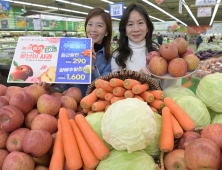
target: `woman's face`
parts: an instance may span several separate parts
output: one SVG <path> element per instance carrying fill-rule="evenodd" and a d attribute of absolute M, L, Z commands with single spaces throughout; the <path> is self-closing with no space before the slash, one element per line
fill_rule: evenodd
<path fill-rule="evenodd" d="M 97 16 L 95 16 L 90 19 L 87 24 L 86 29 L 86 33 L 88 38 L 92 38 L 92 42 L 99 44 L 101 44 L 103 40 L 104 36 L 108 34 L 106 30 L 106 25 L 101 16 L 99 15 Z"/>
<path fill-rule="evenodd" d="M 126 36 L 128 36 L 128 38 L 132 41 L 136 43 L 140 42 L 144 40 L 147 32 L 148 32 L 148 28 L 144 19 L 137 11 L 132 11 L 130 14 L 127 25 L 126 26 Z"/>

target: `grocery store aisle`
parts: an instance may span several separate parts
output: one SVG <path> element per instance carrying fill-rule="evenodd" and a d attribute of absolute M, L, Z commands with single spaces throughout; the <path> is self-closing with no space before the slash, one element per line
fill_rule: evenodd
<path fill-rule="evenodd" d="M 192 49 L 195 54 L 196 51 L 196 44 L 188 44 L 188 47 Z"/>

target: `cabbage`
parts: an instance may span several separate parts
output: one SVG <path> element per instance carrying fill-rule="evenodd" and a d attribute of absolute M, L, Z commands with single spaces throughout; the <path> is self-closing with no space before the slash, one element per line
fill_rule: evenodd
<path fill-rule="evenodd" d="M 150 156 L 145 152 L 141 150 L 140 151 L 136 151 L 130 154 L 125 151 L 120 151 L 112 150 L 108 158 L 100 162 L 97 168 L 97 170 L 156 170 L 156 165 L 152 157 Z"/>
<path fill-rule="evenodd" d="M 208 108 L 208 110 L 210 114 L 211 118 L 218 114 L 222 114 L 222 111 L 221 113 L 217 112 L 215 112 L 215 111 Z"/>
<path fill-rule="evenodd" d="M 194 122 L 195 123 L 195 127 L 205 127 L 209 125 L 211 121 L 210 115 L 207 108 L 206 107 L 202 101 L 194 97 L 190 96 L 184 96 L 186 97 L 181 97 L 175 100 L 175 101 L 190 117 Z"/>
<path fill-rule="evenodd" d="M 211 124 L 215 123 L 219 123 L 222 124 L 222 114 L 219 114 L 215 115 L 212 119 Z"/>
<path fill-rule="evenodd" d="M 109 150 L 113 149 L 112 146 L 105 141 L 102 136 L 101 127 L 101 123 L 104 113 L 102 112 L 98 112 L 96 113 L 90 114 L 85 117 L 87 121 L 91 127 L 100 138 L 105 144 L 109 149 Z"/>
<path fill-rule="evenodd" d="M 117 150 L 126 150 L 126 148 L 130 154 L 134 151 L 145 149 L 148 144 L 153 140 L 156 134 L 156 120 L 155 116 L 153 112 L 147 104 L 147 103 L 135 98 L 129 98 L 117 102 L 111 105 L 107 110 L 103 117 L 102 122 L 102 128 L 101 128 L 104 140 L 110 144 Z"/>
<path fill-rule="evenodd" d="M 214 111 L 218 112 L 222 112 L 222 73 L 218 74 L 211 74 L 206 76 L 202 79 L 201 79 L 196 91 L 196 94 L 199 99 L 203 101 L 203 102 L 206 106 Z"/>
<path fill-rule="evenodd" d="M 195 97 L 195 95 L 190 89 L 180 86 L 171 86 L 167 88 L 166 88 L 163 90 L 165 94 L 165 98 L 168 97 L 172 98 L 174 100 L 180 97 L 187 96 L 191 96 Z"/>
<path fill-rule="evenodd" d="M 146 153 L 153 157 L 158 157 L 158 159 L 160 155 L 159 144 L 160 137 L 162 125 L 162 116 L 158 114 L 154 113 L 155 116 L 157 120 L 157 126 L 156 135 L 155 137 L 151 142 L 144 150 Z"/>

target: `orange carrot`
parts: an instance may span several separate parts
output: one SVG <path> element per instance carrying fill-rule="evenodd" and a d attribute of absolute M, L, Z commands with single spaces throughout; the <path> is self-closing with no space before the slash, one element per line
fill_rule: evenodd
<path fill-rule="evenodd" d="M 112 104 L 120 100 L 122 100 L 126 98 L 124 97 L 113 97 L 111 100 L 111 104 Z"/>
<path fill-rule="evenodd" d="M 132 90 L 126 90 L 126 92 L 124 94 L 125 98 L 133 98 L 134 96 L 134 92 L 133 94 Z"/>
<path fill-rule="evenodd" d="M 169 108 L 171 112 L 175 117 L 181 126 L 185 131 L 190 131 L 194 129 L 195 127 L 195 125 L 193 121 L 189 116 L 179 105 L 174 102 L 171 98 L 168 97 L 164 99 L 164 101 L 165 105 Z"/>
<path fill-rule="evenodd" d="M 99 98 L 97 101 L 97 102 L 100 101 L 107 101 L 104 99 Z"/>
<path fill-rule="evenodd" d="M 132 90 L 134 94 L 140 94 L 145 91 L 149 89 L 149 85 L 147 84 L 143 84 L 141 85 L 135 85 Z"/>
<path fill-rule="evenodd" d="M 83 165 L 82 160 L 77 144 L 71 125 L 70 125 L 67 112 L 65 108 L 61 108 L 59 114 L 60 121 L 61 123 L 62 135 L 64 150 L 65 155 L 66 159 L 67 165 L 69 168 L 70 169 L 80 169 Z"/>
<path fill-rule="evenodd" d="M 111 86 L 110 85 L 108 81 L 103 80 L 101 83 L 101 88 L 102 88 L 107 91 L 111 93 L 113 92 L 113 87 Z"/>
<path fill-rule="evenodd" d="M 103 160 L 107 158 L 109 154 L 109 150 L 108 148 L 99 137 L 93 130 L 88 123 L 83 115 L 78 114 L 77 116 L 76 114 L 75 120 L 83 135 L 96 156 L 99 160 Z"/>
<path fill-rule="evenodd" d="M 182 83 L 182 87 L 189 88 L 192 86 L 192 82 L 190 80 L 188 81 L 183 84 Z"/>
<path fill-rule="evenodd" d="M 147 91 L 152 94 L 153 94 L 155 99 L 160 99 L 160 100 L 164 98 L 165 95 L 163 91 L 159 90 L 154 90 L 152 91 Z"/>
<path fill-rule="evenodd" d="M 124 81 L 116 78 L 112 78 L 109 82 L 112 87 L 123 87 L 124 85 Z"/>
<path fill-rule="evenodd" d="M 142 84 L 138 81 L 133 79 L 126 79 L 124 82 L 124 87 L 127 89 L 131 89 L 136 85 L 140 85 Z"/>
<path fill-rule="evenodd" d="M 157 109 L 151 106 L 150 107 L 153 112 L 154 112 L 158 113 Z"/>
<path fill-rule="evenodd" d="M 154 95 L 146 91 L 143 92 L 139 95 L 145 100 L 143 101 L 149 102 L 147 103 L 153 102 L 154 98 Z"/>
<path fill-rule="evenodd" d="M 115 87 L 113 90 L 113 94 L 118 97 L 119 97 L 123 96 L 126 90 L 122 87 Z"/>
<path fill-rule="evenodd" d="M 56 135 L 53 151 L 53 153 L 50 164 L 49 169 L 50 170 L 63 170 L 65 159 L 63 144 L 62 133 L 60 120 L 58 120 L 58 131 Z"/>
<path fill-rule="evenodd" d="M 107 101 L 111 101 L 111 100 L 114 96 L 114 94 L 112 93 L 107 93 L 105 96 L 105 100 Z"/>
<path fill-rule="evenodd" d="M 164 104 L 161 100 L 155 99 L 154 98 L 153 102 L 149 103 L 149 105 L 157 109 L 162 109 L 164 106 Z"/>
<path fill-rule="evenodd" d="M 171 113 L 172 120 L 173 130 L 174 138 L 180 138 L 183 134 L 183 130 L 179 123 L 178 122 L 172 114 Z"/>
<path fill-rule="evenodd" d="M 105 108 L 105 111 L 107 111 L 108 107 L 112 106 L 111 105 L 107 105 Z"/>
<path fill-rule="evenodd" d="M 83 164 L 83 170 L 95 170 L 97 169 L 92 169 L 87 167 Z"/>
<path fill-rule="evenodd" d="M 98 88 L 100 89 L 97 89 L 96 95 L 98 95 L 96 96 L 102 99 L 105 99 L 105 96 L 108 92 L 102 88 Z"/>
<path fill-rule="evenodd" d="M 85 108 L 87 109 L 83 109 L 84 114 L 85 113 L 89 113 L 87 112 L 91 111 L 91 108 Z"/>
<path fill-rule="evenodd" d="M 101 82 L 104 80 L 100 79 L 97 79 L 95 82 L 95 87 L 97 88 L 101 88 Z"/>
<path fill-rule="evenodd" d="M 173 128 L 171 115 L 170 110 L 168 107 L 164 107 L 162 111 L 162 123 L 161 134 L 159 142 L 159 147 L 162 152 L 168 152 L 172 151 L 174 147 L 174 143 Z"/>
<path fill-rule="evenodd" d="M 144 99 L 138 95 L 134 95 L 134 98 L 136 98 L 144 102 Z"/>
<path fill-rule="evenodd" d="M 90 108 L 91 108 L 92 104 L 97 101 L 98 98 L 96 94 L 97 89 L 95 89 L 92 93 L 85 97 L 81 100 L 80 104 L 83 109 Z"/>
<path fill-rule="evenodd" d="M 87 114 L 89 115 L 90 114 L 95 113 L 95 111 L 89 111 Z"/>
<path fill-rule="evenodd" d="M 95 168 L 99 163 L 99 160 L 95 155 L 87 142 L 79 128 L 76 123 L 73 119 L 70 119 L 69 121 L 72 127 L 72 129 L 76 138 L 77 143 L 81 154 L 82 159 L 84 163 L 84 165 L 85 165 L 91 169 Z"/>
<path fill-rule="evenodd" d="M 100 111 L 104 110 L 107 105 L 110 105 L 110 102 L 108 101 L 101 101 L 93 103 L 92 108 L 93 111 Z"/>

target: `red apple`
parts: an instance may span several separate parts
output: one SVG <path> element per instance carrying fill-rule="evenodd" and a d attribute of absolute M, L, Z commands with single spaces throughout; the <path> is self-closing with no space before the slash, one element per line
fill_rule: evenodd
<path fill-rule="evenodd" d="M 26 90 L 26 92 L 28 92 L 34 99 L 34 104 L 36 105 L 38 100 L 41 95 L 46 94 L 48 93 L 46 91 L 42 86 L 33 84 L 34 85 L 29 86 Z"/>
<path fill-rule="evenodd" d="M 37 109 L 34 109 L 32 110 L 26 115 L 25 120 L 25 124 L 27 128 L 31 129 L 31 124 L 33 120 L 36 116 L 40 114 Z"/>
<path fill-rule="evenodd" d="M 82 98 L 82 93 L 80 89 L 76 87 L 71 87 L 66 91 L 65 96 L 69 96 L 75 99 L 75 101 L 79 104 Z"/>
<path fill-rule="evenodd" d="M 5 159 L 9 153 L 7 150 L 4 150 L 0 149 L 0 170 L 2 170 L 2 166 Z"/>
<path fill-rule="evenodd" d="M 37 165 L 39 166 L 36 166 L 34 170 L 49 170 L 49 168 L 41 165 Z"/>
<path fill-rule="evenodd" d="M 184 154 L 184 150 L 180 149 L 176 149 L 178 150 L 174 150 L 166 155 L 164 159 L 164 165 L 166 169 L 167 170 L 185 170 L 183 169 L 187 168 L 186 163 L 185 165 Z"/>
<path fill-rule="evenodd" d="M 52 144 L 50 149 L 49 152 L 50 155 L 53 155 L 53 152 L 55 140 L 57 132 L 56 132 L 52 134 Z"/>
<path fill-rule="evenodd" d="M 77 107 L 77 103 L 74 98 L 73 98 L 69 96 L 63 96 L 60 98 L 61 106 L 61 107 L 68 108 L 73 110 L 76 111 Z"/>
<path fill-rule="evenodd" d="M 24 80 L 24 81 L 29 77 L 33 76 L 33 71 L 31 67 L 26 65 L 21 65 L 17 67 L 16 66 L 13 72 L 11 73 L 14 77 L 13 81 L 17 80 L 18 79 Z"/>
<path fill-rule="evenodd" d="M 15 86 L 11 86 L 7 88 L 5 96 L 6 96 L 10 99 L 12 95 L 20 91 L 24 91 L 24 89 L 20 87 Z"/>
<path fill-rule="evenodd" d="M 185 132 L 181 138 L 180 137 L 178 148 L 180 149 L 184 149 L 185 151 L 185 149 L 189 144 L 190 143 L 194 140 L 200 138 L 201 136 L 201 135 L 195 132 L 189 131 L 187 132 Z"/>
<path fill-rule="evenodd" d="M 159 76 L 163 76 L 167 73 L 167 69 L 168 65 L 166 60 L 163 58 L 158 56 L 154 56 L 156 57 L 153 57 L 151 61 L 149 63 L 149 69 L 152 74 Z"/>
<path fill-rule="evenodd" d="M 0 149 L 5 149 L 6 147 L 6 143 L 9 136 L 9 133 L 1 129 L 0 130 Z"/>
<path fill-rule="evenodd" d="M 42 165 L 48 167 L 50 163 L 51 157 L 52 156 L 48 153 L 47 153 L 41 157 L 37 158 L 33 157 L 34 161 L 35 161 L 35 165 Z"/>
<path fill-rule="evenodd" d="M 9 101 L 8 97 L 4 96 L 0 96 L 0 108 L 4 106 L 9 105 Z"/>
<path fill-rule="evenodd" d="M 178 51 L 177 47 L 173 44 L 172 43 L 169 43 L 161 45 L 160 49 L 161 51 L 161 55 L 164 59 L 169 60 L 171 60 L 178 57 Z"/>
<path fill-rule="evenodd" d="M 7 157 L 6 157 L 2 167 L 2 170 L 34 170 L 35 164 L 35 163 L 32 157 L 29 155 L 25 153 L 21 152 L 14 151 L 14 152 L 9 153 Z"/>
<path fill-rule="evenodd" d="M 7 87 L 1 84 L 0 85 L 0 96 L 4 96 L 6 92 L 7 88 Z"/>
<path fill-rule="evenodd" d="M 146 58 L 146 61 L 149 65 L 149 63 L 154 56 L 160 56 L 160 53 L 155 51 L 150 51 L 152 52 L 149 52 Z"/>
<path fill-rule="evenodd" d="M 219 148 L 215 143 L 208 139 L 202 138 L 198 138 L 192 142 L 186 147 L 185 152 L 184 159 L 185 157 L 185 162 L 188 168 L 192 170 L 204 170 L 202 169 L 211 170 L 218 170 L 220 166 L 221 162 L 221 152 Z"/>
<path fill-rule="evenodd" d="M 44 156 L 49 150 L 52 144 L 52 138 L 51 134 L 47 131 L 43 130 L 30 130 L 26 135 L 23 142 L 23 148 L 24 152 L 30 154 L 34 157 L 38 158 Z"/>
<path fill-rule="evenodd" d="M 67 110 L 68 118 L 70 119 L 74 119 L 77 114 L 74 110 L 70 109 L 65 109 Z M 59 114 L 57 114 L 56 118 L 59 119 Z"/>
<path fill-rule="evenodd" d="M 176 45 L 178 50 L 178 54 L 181 55 L 185 53 L 187 49 L 187 43 L 184 38 L 176 38 L 173 42 L 172 44 Z"/>
<path fill-rule="evenodd" d="M 23 141 L 25 136 L 30 130 L 26 128 L 20 128 L 16 130 L 11 133 L 8 138 L 6 145 L 7 149 L 9 152 L 18 151 L 23 152 Z"/>
<path fill-rule="evenodd" d="M 189 54 L 183 57 L 183 58 L 187 63 L 187 67 L 188 73 L 189 71 L 193 71 L 198 67 L 199 63 L 199 59 L 196 55 L 192 54 Z"/>
<path fill-rule="evenodd" d="M 181 77 L 186 75 L 187 71 L 187 64 L 185 60 L 181 58 L 176 58 L 172 60 L 171 60 L 168 67 L 168 71 L 171 76 L 176 77 Z"/>
<path fill-rule="evenodd" d="M 189 47 L 188 46 L 186 52 L 179 56 L 182 58 L 189 54 L 194 54 L 192 49 Z"/>
<path fill-rule="evenodd" d="M 51 95 L 51 91 L 48 87 L 47 89 L 45 89 L 47 94 L 50 95 Z"/>
<path fill-rule="evenodd" d="M 7 132 L 11 132 L 19 128 L 23 124 L 24 120 L 24 114 L 17 108 L 13 106 L 5 106 L 0 109 L 0 125 L 1 129 L 5 130 Z"/>
<path fill-rule="evenodd" d="M 57 92 L 55 92 L 50 95 L 54 97 L 59 100 L 60 100 L 61 97 L 65 95 L 65 94 Z"/>

